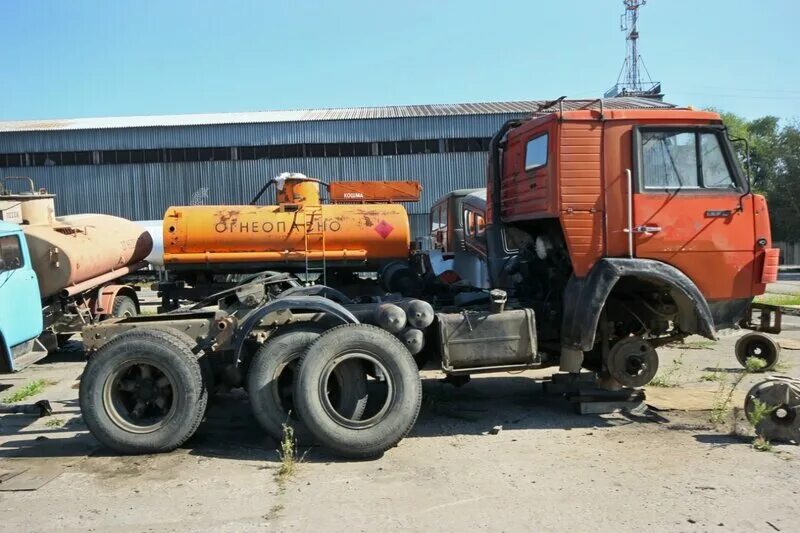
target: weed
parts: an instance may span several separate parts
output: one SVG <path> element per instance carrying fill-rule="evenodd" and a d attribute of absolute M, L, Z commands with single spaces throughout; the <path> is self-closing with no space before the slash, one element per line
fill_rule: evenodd
<path fill-rule="evenodd" d="M 726 420 L 728 413 L 729 395 L 727 398 L 725 392 L 727 387 L 724 380 L 721 380 L 714 397 L 711 414 L 709 420 L 715 426 L 723 424 Z M 731 390 L 731 396 L 732 394 L 732 388 Z"/>
<path fill-rule="evenodd" d="M 764 417 L 772 413 L 776 409 L 763 402 L 757 398 L 753 398 L 753 407 L 751 412 L 747 414 L 748 421 L 755 427 L 764 419 Z"/>
<path fill-rule="evenodd" d="M 762 370 L 767 366 L 767 362 L 763 359 L 758 357 L 751 356 L 746 359 L 745 364 L 745 370 L 749 373 L 758 372 Z"/>
<path fill-rule="evenodd" d="M 718 365 L 712 372 L 707 372 L 701 375 L 701 381 L 708 382 L 721 382 L 725 380 L 725 375 L 721 372 Z"/>
<path fill-rule="evenodd" d="M 297 455 L 297 442 L 294 435 L 294 428 L 285 422 L 282 426 L 283 430 L 283 435 L 278 452 L 281 464 L 276 474 L 276 478 L 279 484 L 283 484 L 287 480 L 295 473 L 296 467 L 301 460 Z"/>
<path fill-rule="evenodd" d="M 268 521 L 274 520 L 278 518 L 280 514 L 284 509 L 284 505 L 280 504 L 273 505 L 268 514 L 263 517 Z"/>
<path fill-rule="evenodd" d="M 660 375 L 656 375 L 648 384 L 648 386 L 657 387 L 670 388 L 678 386 L 676 383 L 669 381 L 667 377 Z"/>
<path fill-rule="evenodd" d="M 730 385 L 727 387 L 725 381 L 721 381 L 718 389 L 715 394 L 712 408 L 712 412 L 709 421 L 715 425 L 721 425 L 727 420 L 734 391 L 744 378 L 750 373 L 761 371 L 767 364 L 765 360 L 757 357 L 748 357 L 745 362 L 744 372 L 740 372 Z"/>
<path fill-rule="evenodd" d="M 45 426 L 51 428 L 55 428 L 64 426 L 66 422 L 64 419 L 60 418 L 50 418 L 45 422 Z"/>
<path fill-rule="evenodd" d="M 684 352 L 681 352 L 679 356 L 673 360 L 672 365 L 662 373 L 658 374 L 647 384 L 654 387 L 667 387 L 665 388 L 677 387 L 679 384 L 676 378 L 683 364 Z"/>
<path fill-rule="evenodd" d="M 710 349 L 715 345 L 715 341 L 705 340 L 699 340 L 701 341 L 685 342 L 681 343 L 676 346 L 682 349 L 693 349 L 697 350 Z"/>
<path fill-rule="evenodd" d="M 47 385 L 51 384 L 51 383 L 42 379 L 38 379 L 28 383 L 14 392 L 2 398 L 2 403 L 15 403 L 20 402 L 28 398 L 36 395 L 42 392 Z"/>
<path fill-rule="evenodd" d="M 764 452 L 768 452 L 773 450 L 773 445 L 765 438 L 759 435 L 753 441 L 751 445 L 755 450 Z"/>
<path fill-rule="evenodd" d="M 775 372 L 784 373 L 789 371 L 791 367 L 791 366 L 787 361 L 783 360 L 784 361 L 780 361 L 771 369 Z"/>
<path fill-rule="evenodd" d="M 756 437 L 752 443 L 752 447 L 759 451 L 772 451 L 772 445 L 767 438 L 759 433 L 758 426 L 759 424 L 765 417 L 770 415 L 775 409 L 764 402 L 757 398 L 753 398 L 752 403 L 752 410 L 747 415 L 747 419 L 754 428 L 756 432 Z"/>

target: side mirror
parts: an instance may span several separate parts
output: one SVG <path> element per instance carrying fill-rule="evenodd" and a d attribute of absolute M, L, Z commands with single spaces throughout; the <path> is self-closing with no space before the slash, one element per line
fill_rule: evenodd
<path fill-rule="evenodd" d="M 733 138 L 729 137 L 730 142 L 734 144 L 744 144 L 745 152 L 745 175 L 747 182 L 748 186 L 751 186 L 751 181 L 750 150 L 749 141 L 744 138 Z"/>

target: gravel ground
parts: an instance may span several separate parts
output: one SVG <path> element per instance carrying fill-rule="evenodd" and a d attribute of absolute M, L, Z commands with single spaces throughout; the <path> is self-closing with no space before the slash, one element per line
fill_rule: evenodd
<path fill-rule="evenodd" d="M 718 428 L 707 422 L 721 382 L 729 383 L 740 374 L 732 351 L 737 334 L 730 334 L 714 345 L 696 338 L 682 346 L 662 350 L 660 379 L 670 386 L 648 388 L 649 416 L 577 415 L 563 399 L 545 394 L 536 380 L 546 372 L 481 376 L 460 389 L 437 382 L 437 374 L 426 371 L 424 409 L 411 435 L 377 461 L 340 461 L 318 448 L 308 449 L 294 476 L 278 481 L 277 444 L 259 432 L 249 413 L 246 397 L 239 391 L 217 398 L 198 434 L 179 450 L 166 455 L 121 457 L 100 446 L 83 427 L 77 407 L 77 385 L 83 364 L 78 344 L 21 373 L 0 380 L 0 388 L 19 387 L 35 379 L 46 379 L 51 384 L 31 401 L 48 398 L 55 409 L 53 417 L 38 419 L 25 415 L 0 415 L 0 474 L 25 470 L 16 480 L 48 481 L 35 490 L 0 492 L 3 531 L 242 531 L 246 530 L 319 531 L 451 530 L 482 529 L 510 531 L 551 530 L 800 531 L 800 446 L 776 445 L 771 452 L 757 452 L 750 445 L 752 435 L 739 414 L 731 413 L 730 423 Z M 789 317 L 783 335 L 784 373 L 799 377 L 800 319 Z M 749 375 L 740 383 L 732 405 L 740 407 L 745 392 L 760 377 Z M 14 485 L 12 478 L 0 483 L 0 491 Z M 500 424 L 502 430 L 494 436 L 487 431 Z"/>

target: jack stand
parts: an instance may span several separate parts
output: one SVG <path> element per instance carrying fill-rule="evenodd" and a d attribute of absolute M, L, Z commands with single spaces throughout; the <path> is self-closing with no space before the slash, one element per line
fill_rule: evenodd
<path fill-rule="evenodd" d="M 597 376 L 591 372 L 583 372 L 578 374 L 554 374 L 550 381 L 545 381 L 543 385 L 544 391 L 550 394 L 560 394 L 565 396 L 569 402 L 573 404 L 575 411 L 579 414 L 606 414 L 623 411 L 628 412 L 642 412 L 646 410 L 645 395 L 644 391 L 640 389 L 624 388 L 617 390 L 608 390 L 600 388 L 597 384 Z"/>

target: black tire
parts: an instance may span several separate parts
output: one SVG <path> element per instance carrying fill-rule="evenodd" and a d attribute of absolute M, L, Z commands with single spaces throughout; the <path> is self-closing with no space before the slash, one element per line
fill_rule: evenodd
<path fill-rule="evenodd" d="M 379 456 L 404 438 L 413 426 L 420 410 L 422 390 L 418 368 L 412 356 L 399 340 L 387 332 L 374 326 L 359 324 L 347 324 L 329 330 L 308 347 L 301 360 L 299 374 L 296 379 L 294 396 L 299 415 L 318 442 L 342 457 L 362 459 Z M 378 414 L 365 413 L 366 420 L 356 419 L 346 420 L 334 412 L 325 392 L 327 377 L 338 362 L 345 360 L 344 364 L 351 362 L 362 364 L 366 355 L 392 386 Z M 348 355 L 357 358 L 346 359 Z"/>
<path fill-rule="evenodd" d="M 187 345 L 196 358 L 200 366 L 202 374 L 204 387 L 207 389 L 208 400 L 206 406 L 206 413 L 212 402 L 212 399 L 215 393 L 216 380 L 214 374 L 214 370 L 210 358 L 210 354 L 201 348 L 197 341 L 185 332 L 166 326 L 162 326 L 152 325 L 148 329 L 163 331 L 180 339 Z"/>
<path fill-rule="evenodd" d="M 101 348 L 87 363 L 81 380 L 79 401 L 82 415 L 90 431 L 99 441 L 115 451 L 128 454 L 154 453 L 171 451 L 186 441 L 196 430 L 204 414 L 208 398 L 199 362 L 184 338 L 167 331 L 155 329 L 135 329 L 119 335 Z M 138 415 L 134 414 L 141 401 L 144 405 Z M 142 367 L 149 367 L 147 377 Z M 158 405 L 158 400 L 164 400 L 164 405 Z M 150 418 L 143 418 L 142 414 L 148 414 Z"/>
<path fill-rule="evenodd" d="M 765 334 L 758 332 L 751 332 L 739 338 L 736 343 L 735 348 L 735 353 L 737 360 L 742 367 L 747 368 L 747 359 L 751 357 L 756 357 L 765 361 L 766 365 L 764 368 L 757 370 L 757 372 L 764 372 L 773 370 L 780 360 L 780 347 L 775 340 Z"/>
<path fill-rule="evenodd" d="M 114 298 L 111 315 L 116 318 L 122 318 L 136 316 L 138 315 L 138 309 L 135 301 L 131 297 L 124 295 L 118 295 Z"/>
<path fill-rule="evenodd" d="M 304 324 L 296 326 L 287 326 L 280 330 L 257 350 L 250 364 L 247 379 L 247 389 L 253 413 L 259 424 L 270 436 L 279 441 L 283 438 L 283 424 L 292 426 L 296 440 L 303 445 L 314 443 L 314 438 L 300 418 L 294 405 L 294 383 L 300 358 L 311 343 L 317 340 L 323 329 Z M 343 386 L 339 388 L 341 392 L 336 399 L 336 408 L 354 418 L 361 418 L 367 403 L 366 376 L 358 365 L 342 365 L 337 376 Z"/>
<path fill-rule="evenodd" d="M 65 344 L 71 340 L 74 335 L 73 333 L 65 333 L 63 334 L 56 334 L 56 341 L 58 349 L 61 349 Z"/>

